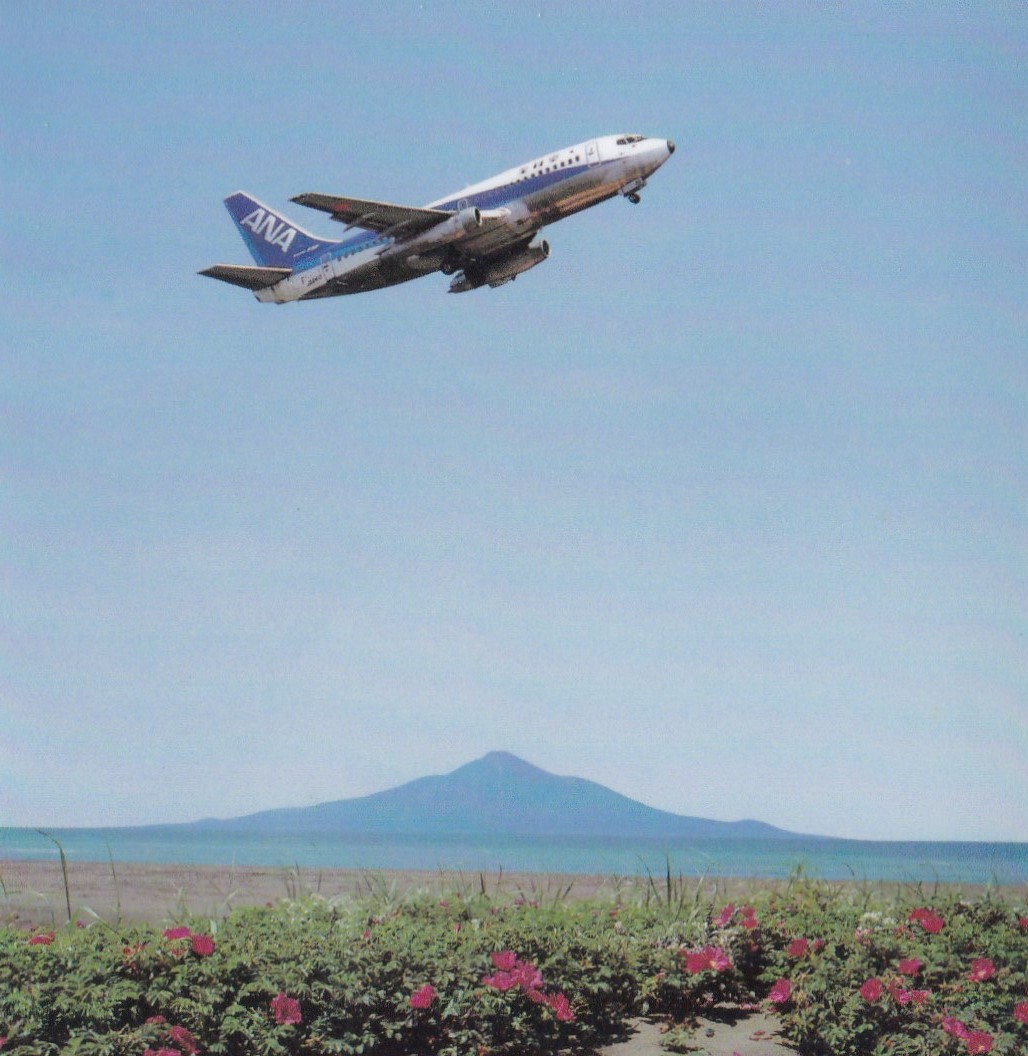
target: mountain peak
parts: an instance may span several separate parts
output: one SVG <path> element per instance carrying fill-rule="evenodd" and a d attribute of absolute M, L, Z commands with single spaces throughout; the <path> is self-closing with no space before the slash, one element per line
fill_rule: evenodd
<path fill-rule="evenodd" d="M 488 781 L 496 779 L 553 779 L 553 775 L 507 751 L 497 750 L 487 753 L 479 758 L 459 767 L 447 776 L 473 779 L 479 781 Z"/>
<path fill-rule="evenodd" d="M 444 775 L 423 777 L 394 788 L 355 799 L 323 803 L 311 808 L 285 808 L 234 819 L 232 823 L 269 830 L 307 831 L 474 834 L 565 835 L 648 838 L 691 838 L 705 836 L 785 836 L 784 832 L 756 822 L 725 823 L 673 814 L 646 806 L 587 779 L 556 776 L 506 751 L 495 750 Z"/>

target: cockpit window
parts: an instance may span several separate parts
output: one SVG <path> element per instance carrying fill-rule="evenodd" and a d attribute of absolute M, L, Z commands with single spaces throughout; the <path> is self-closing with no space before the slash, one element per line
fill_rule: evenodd
<path fill-rule="evenodd" d="M 626 145 L 642 141 L 645 137 L 641 135 L 627 135 L 617 139 L 617 145 Z"/>

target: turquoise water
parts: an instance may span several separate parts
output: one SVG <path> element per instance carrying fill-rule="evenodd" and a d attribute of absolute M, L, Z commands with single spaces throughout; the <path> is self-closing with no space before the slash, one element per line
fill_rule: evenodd
<path fill-rule="evenodd" d="M 122 861 L 183 864 L 321 868 L 398 869 L 571 873 L 625 876 L 665 873 L 669 855 L 673 872 L 687 876 L 787 877 L 799 866 L 810 876 L 828 880 L 856 879 L 925 882 L 1028 884 L 1028 843 L 872 842 L 798 837 L 784 840 L 714 839 L 671 840 L 516 837 L 433 837 L 338 834 L 268 835 L 224 830 L 169 827 L 160 829 L 50 829 L 71 861 Z M 0 829 L 0 863 L 5 859 L 57 859 L 57 847 L 33 829 Z"/>

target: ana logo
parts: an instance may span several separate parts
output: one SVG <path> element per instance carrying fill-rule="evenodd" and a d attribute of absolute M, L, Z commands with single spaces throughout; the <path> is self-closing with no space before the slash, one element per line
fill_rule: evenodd
<path fill-rule="evenodd" d="M 258 208 L 240 221 L 240 226 L 252 229 L 256 234 L 260 234 L 267 242 L 280 248 L 284 252 L 288 251 L 298 232 L 285 221 L 281 220 L 271 213 L 262 208 Z"/>

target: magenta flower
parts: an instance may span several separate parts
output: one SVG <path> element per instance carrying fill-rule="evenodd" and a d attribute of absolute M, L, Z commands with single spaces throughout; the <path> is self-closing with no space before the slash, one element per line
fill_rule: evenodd
<path fill-rule="evenodd" d="M 941 931 L 944 925 L 944 921 L 942 917 L 933 910 L 927 907 L 915 908 L 910 913 L 908 919 L 910 923 L 918 923 L 926 933 L 935 934 Z"/>
<path fill-rule="evenodd" d="M 517 985 L 516 981 L 510 972 L 501 971 L 491 975 L 483 976 L 481 981 L 485 985 L 497 990 L 505 991 Z"/>
<path fill-rule="evenodd" d="M 994 964 L 989 958 L 977 958 L 972 962 L 970 971 L 968 975 L 968 979 L 973 982 L 981 982 L 992 978 L 996 973 L 996 969 Z"/>
<path fill-rule="evenodd" d="M 546 999 L 546 1003 L 551 1007 L 557 1020 L 565 1022 L 573 1022 L 575 1019 L 575 1015 L 569 1001 L 563 993 L 559 992 L 557 994 Z"/>
<path fill-rule="evenodd" d="M 199 1046 L 195 1038 L 187 1028 L 180 1026 L 173 1026 L 168 1029 L 167 1036 L 168 1040 L 174 1042 L 184 1056 L 196 1056 L 199 1052 Z"/>
<path fill-rule="evenodd" d="M 773 1004 L 786 1004 L 790 1000 L 792 991 L 792 984 L 787 978 L 781 977 L 773 985 L 768 995 L 769 1001 Z"/>
<path fill-rule="evenodd" d="M 787 949 L 788 956 L 798 958 L 802 957 L 808 952 L 809 944 L 808 940 L 802 936 L 793 940 Z"/>
<path fill-rule="evenodd" d="M 755 915 L 755 909 L 751 906 L 743 906 L 740 911 L 740 923 L 742 927 L 752 931 L 758 927 L 758 922 Z"/>
<path fill-rule="evenodd" d="M 709 945 L 698 951 L 686 951 L 685 956 L 686 970 L 691 974 L 698 974 L 706 970 L 721 971 L 729 970 L 734 966 L 722 948 Z"/>
<path fill-rule="evenodd" d="M 1013 1014 L 1015 1020 L 1024 1023 L 1028 1023 L 1028 1002 L 1022 1002 L 1015 1006 Z"/>
<path fill-rule="evenodd" d="M 163 937 L 170 940 L 176 940 L 190 937 L 191 933 L 189 928 L 184 926 L 167 929 L 163 932 Z"/>
<path fill-rule="evenodd" d="M 922 967 L 922 962 L 916 958 L 901 959 L 898 963 L 898 970 L 901 975 L 914 976 L 918 974 Z"/>
<path fill-rule="evenodd" d="M 270 1002 L 270 1007 L 276 1022 L 281 1025 L 292 1025 L 302 1023 L 302 1016 L 299 1001 L 289 997 L 281 990 Z"/>
<path fill-rule="evenodd" d="M 213 954 L 215 947 L 215 941 L 209 936 L 200 934 L 191 936 L 191 948 L 196 955 L 203 957 Z"/>
<path fill-rule="evenodd" d="M 942 1027 L 944 1031 L 952 1036 L 963 1040 L 968 1038 L 970 1032 L 963 1022 L 951 1016 L 945 1016 L 942 1020 Z"/>
<path fill-rule="evenodd" d="M 1019 916 L 1018 921 L 1018 926 L 1021 931 L 1028 931 L 1028 916 Z"/>
<path fill-rule="evenodd" d="M 973 1056 L 990 1053 L 992 1049 L 993 1039 L 989 1033 L 982 1031 L 975 1030 L 968 1032 L 965 1038 L 965 1042 L 967 1053 Z"/>
<path fill-rule="evenodd" d="M 522 962 L 516 966 L 513 977 L 516 982 L 522 989 L 527 990 L 538 988 L 542 986 L 543 982 L 541 972 L 535 966 L 528 962 Z"/>
<path fill-rule="evenodd" d="M 715 919 L 714 924 L 716 927 L 723 928 L 727 926 L 731 921 L 735 913 L 735 907 L 732 903 L 728 903 L 723 908 L 719 916 Z"/>
<path fill-rule="evenodd" d="M 39 934 L 31 936 L 28 940 L 28 945 L 50 945 L 55 939 L 55 932 L 46 932 L 48 933 Z"/>
<path fill-rule="evenodd" d="M 8 1040 L 6 1036 L 2 1036 L 4 1037 L 0 1037 L 0 1049 L 2 1049 Z"/>
<path fill-rule="evenodd" d="M 409 1004 L 412 1009 L 427 1009 L 431 1004 L 435 996 L 434 988 L 430 984 L 426 984 L 410 995 Z"/>
<path fill-rule="evenodd" d="M 859 990 L 861 997 L 866 1001 L 870 1003 L 876 1002 L 881 997 L 884 990 L 882 982 L 877 977 L 871 977 L 864 982 Z"/>
<path fill-rule="evenodd" d="M 529 962 L 520 962 L 512 951 L 501 951 L 490 955 L 493 963 L 499 970 L 491 976 L 484 976 L 481 981 L 492 988 L 505 991 L 518 986 L 526 992 L 539 989 L 543 982 L 541 972 Z"/>

